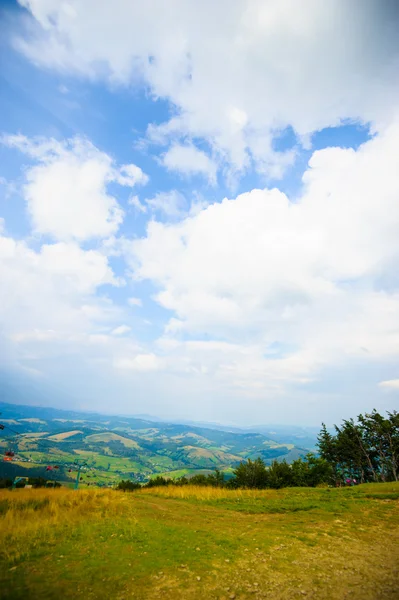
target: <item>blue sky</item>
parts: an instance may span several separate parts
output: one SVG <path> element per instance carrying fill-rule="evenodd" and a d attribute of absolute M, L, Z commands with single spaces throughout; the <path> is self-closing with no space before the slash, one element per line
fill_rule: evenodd
<path fill-rule="evenodd" d="M 0 142 L 0 338 L 1 380 L 28 382 L 43 400 L 55 406 L 238 423 L 275 422 L 313 424 L 336 421 L 364 410 L 398 408 L 399 380 L 399 174 L 397 148 L 399 139 L 397 10 L 392 2 L 304 1 L 299 15 L 294 0 L 263 2 L 170 2 L 167 12 L 162 1 L 143 3 L 121 0 L 110 5 L 89 0 L 24 0 L 1 3 Z"/>

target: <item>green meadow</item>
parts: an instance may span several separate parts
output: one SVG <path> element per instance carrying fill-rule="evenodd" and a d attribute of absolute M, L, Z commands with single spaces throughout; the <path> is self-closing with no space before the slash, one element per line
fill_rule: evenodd
<path fill-rule="evenodd" d="M 0 494 L 0 537 L 1 565 L 0 586 L 2 598 L 13 599 L 63 598 L 170 599 L 234 599 L 259 598 L 282 599 L 303 598 L 326 599 L 393 600 L 399 597 L 399 483 L 367 484 L 350 488 L 289 488 L 281 490 L 235 490 L 193 486 L 153 488 L 124 493 L 115 490 L 85 489 L 77 491 L 66 489 L 2 490 Z"/>

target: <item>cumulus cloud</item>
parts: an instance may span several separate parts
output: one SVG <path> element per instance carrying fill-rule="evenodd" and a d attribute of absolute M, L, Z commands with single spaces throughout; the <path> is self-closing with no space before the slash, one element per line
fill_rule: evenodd
<path fill-rule="evenodd" d="M 145 204 L 151 211 L 163 214 L 171 218 L 177 218 L 186 212 L 187 208 L 187 204 L 183 195 L 178 190 L 172 190 L 165 192 L 158 192 L 154 197 L 145 199 Z"/>
<path fill-rule="evenodd" d="M 130 327 L 126 325 L 121 325 L 112 330 L 111 334 L 115 336 L 120 336 L 131 331 L 131 327 Z"/>
<path fill-rule="evenodd" d="M 151 354 L 139 354 L 132 358 L 119 358 L 115 360 L 114 364 L 117 369 L 124 369 L 134 371 L 144 372 L 151 371 L 156 371 L 162 368 L 162 360 L 154 354 L 150 353 Z"/>
<path fill-rule="evenodd" d="M 146 213 L 147 211 L 147 207 L 142 203 L 137 195 L 134 195 L 129 198 L 128 203 L 131 206 L 136 210 L 141 213 Z"/>
<path fill-rule="evenodd" d="M 114 170 L 114 180 L 119 184 L 123 186 L 132 187 L 139 184 L 144 186 L 148 181 L 148 177 L 137 165 L 131 164 L 122 165 L 119 169 Z"/>
<path fill-rule="evenodd" d="M 54 244 L 44 244 L 39 251 L 32 250 L 26 243 L 3 235 L 0 239 L 0 303 L 2 308 L 0 316 L 0 328 L 3 335 L 11 336 L 15 339 L 49 337 L 59 337 L 90 332 L 91 326 L 115 318 L 116 311 L 113 306 L 95 294 L 104 285 L 117 286 L 121 284 L 112 271 L 105 256 L 94 250 L 83 250 L 74 242 L 61 242 Z"/>
<path fill-rule="evenodd" d="M 128 298 L 128 304 L 131 306 L 135 306 L 140 307 L 142 306 L 142 302 L 140 298 L 135 297 L 132 297 Z"/>
<path fill-rule="evenodd" d="M 79 398 L 86 388 L 91 385 L 89 380 L 104 377 L 110 383 L 114 372 L 114 361 L 127 356 L 130 360 L 146 351 L 129 334 L 132 328 L 123 322 L 128 317 L 126 309 L 112 302 L 107 295 L 107 286 L 120 286 L 125 283 L 114 274 L 105 255 L 97 250 L 83 250 L 74 242 L 60 242 L 52 244 L 43 244 L 39 250 L 33 250 L 25 241 L 17 241 L 3 233 L 0 237 L 0 354 L 3 368 L 18 369 L 41 374 L 63 387 L 71 385 L 72 394 Z M 83 379 L 79 379 L 77 372 L 84 373 Z"/>
<path fill-rule="evenodd" d="M 2 137 L 2 143 L 11 148 L 16 148 L 25 154 L 37 164 L 28 167 L 25 172 L 26 181 L 23 190 L 32 224 L 35 232 L 49 235 L 57 240 L 87 240 L 92 238 L 109 236 L 116 232 L 123 220 L 124 212 L 114 197 L 107 192 L 107 185 L 113 182 L 130 187 L 147 182 L 147 177 L 140 168 L 133 164 L 117 167 L 111 157 L 98 149 L 86 139 L 78 137 L 62 142 L 52 139 L 30 139 L 21 135 L 11 135 Z"/>
<path fill-rule="evenodd" d="M 141 7 L 129 0 L 119 0 L 110 4 L 95 1 L 19 0 L 32 14 L 29 30 L 14 36 L 14 45 L 37 65 L 92 78 L 105 78 L 115 84 L 127 85 L 141 83 L 149 87 L 154 95 L 169 100 L 177 109 L 169 122 L 149 127 L 149 137 L 159 141 L 204 137 L 219 157 L 228 163 L 233 171 L 243 170 L 251 164 L 271 176 L 280 176 L 283 168 L 293 160 L 292 154 L 276 152 L 273 146 L 274 135 L 290 125 L 300 139 L 307 139 L 314 131 L 341 123 L 343 119 L 371 122 L 375 129 L 390 121 L 398 93 L 399 13 L 396 3 L 389 0 L 325 0 L 304 0 L 299 7 L 296 0 L 256 0 L 250 3 L 237 0 L 226 2 L 172 0 L 167 6 L 160 0 L 154 0 Z"/>
<path fill-rule="evenodd" d="M 162 156 L 162 163 L 168 170 L 175 171 L 183 175 L 188 176 L 198 174 L 204 175 L 211 184 L 216 184 L 216 165 L 205 152 L 199 150 L 192 145 L 181 145 L 175 144 Z"/>
<path fill-rule="evenodd" d="M 321 369 L 344 360 L 380 360 L 398 358 L 399 336 L 399 292 L 393 267 L 399 256 L 399 177 L 395 149 L 399 141 L 399 122 L 395 121 L 391 126 L 355 151 L 351 149 L 328 148 L 314 153 L 303 177 L 304 185 L 302 196 L 294 203 L 276 189 L 255 190 L 207 207 L 197 214 L 172 225 L 149 222 L 146 238 L 132 241 L 127 257 L 137 277 L 151 280 L 158 289 L 155 300 L 174 315 L 165 332 L 169 336 L 178 336 L 183 332 L 193 337 L 206 335 L 245 347 L 249 360 L 242 359 L 241 351 L 230 352 L 232 359 L 222 370 L 239 384 L 259 383 L 293 378 L 306 381 Z M 277 343 L 277 356 L 270 356 Z"/>
<path fill-rule="evenodd" d="M 390 390 L 399 390 L 399 379 L 395 379 L 391 380 L 388 380 L 380 382 L 379 385 L 381 387 Z"/>
<path fill-rule="evenodd" d="M 246 170 L 256 168 L 262 182 L 279 179 L 295 161 L 301 146 L 311 147 L 313 133 L 325 127 L 356 121 L 368 125 L 373 138 L 358 149 L 327 148 L 313 153 L 303 178 L 303 187 L 294 200 L 271 185 L 213 203 L 201 196 L 193 203 L 178 190 L 154 190 L 139 198 L 135 188 L 149 179 L 137 165 L 119 163 L 81 137 L 64 141 L 7 136 L 2 141 L 27 155 L 23 192 L 34 233 L 48 235 L 55 242 L 33 247 L 4 235 L 0 238 L 0 330 L 7 347 L 29 369 L 40 354 L 47 367 L 55 355 L 58 370 L 73 353 L 79 357 L 63 381 L 91 361 L 95 376 L 84 379 L 103 383 L 106 372 L 111 395 L 117 382 L 126 381 L 127 409 L 131 409 L 131 383 L 147 404 L 149 397 L 196 404 L 200 412 L 208 402 L 208 416 L 220 404 L 218 419 L 234 412 L 234 398 L 241 396 L 265 399 L 269 410 L 277 397 L 282 416 L 299 401 L 301 419 L 313 415 L 319 399 L 334 399 L 334 385 L 345 386 L 344 370 L 350 371 L 358 392 L 371 382 L 377 397 L 397 389 L 399 333 L 399 220 L 398 111 L 399 11 L 391 0 L 303 0 L 299 11 L 296 0 L 265 0 L 220 2 L 185 0 L 151 0 L 146 5 L 122 0 L 110 4 L 93 0 L 18 0 L 27 10 L 12 32 L 14 46 L 39 67 L 111 84 L 149 90 L 148 98 L 168 101 L 170 119 L 148 125 L 144 143 L 157 144 L 158 161 L 170 172 L 184 177 L 201 176 L 213 186 L 223 174 L 232 183 Z M 124 297 L 120 309 L 106 296 L 107 286 L 123 285 L 110 266 L 124 270 L 124 258 L 138 294 L 141 285 L 161 307 L 145 306 L 145 322 L 130 307 L 141 306 L 141 299 Z M 128 222 L 119 236 L 124 213 L 117 199 L 117 187 L 134 188 L 127 203 L 149 220 L 145 235 L 128 231 Z M 245 413 L 264 416 L 264 404 L 246 403 Z M 145 326 L 144 344 L 135 341 L 132 334 Z M 318 397 L 303 414 L 313 388 Z M 351 394 L 341 393 L 341 411 Z M 286 145 L 285 129 L 295 133 Z M 359 404 L 366 394 L 357 393 Z"/>

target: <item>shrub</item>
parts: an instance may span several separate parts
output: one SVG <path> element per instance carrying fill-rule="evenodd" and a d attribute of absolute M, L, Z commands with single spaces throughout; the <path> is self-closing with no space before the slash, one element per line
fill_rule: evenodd
<path fill-rule="evenodd" d="M 254 488 L 258 488 L 258 489 L 267 487 L 268 479 L 268 475 L 265 464 L 261 458 L 258 458 L 253 461 L 249 459 L 245 462 L 241 462 L 239 466 L 234 471 L 234 478 L 230 484 L 233 487 Z"/>
<path fill-rule="evenodd" d="M 141 488 L 140 484 L 136 482 L 127 480 L 123 480 L 118 483 L 118 484 L 116 488 L 117 490 L 126 491 L 131 491 L 136 490 Z"/>
<path fill-rule="evenodd" d="M 148 487 L 146 488 L 165 486 L 169 485 L 174 482 L 170 479 L 168 479 L 161 476 L 156 476 L 148 481 L 143 487 Z"/>

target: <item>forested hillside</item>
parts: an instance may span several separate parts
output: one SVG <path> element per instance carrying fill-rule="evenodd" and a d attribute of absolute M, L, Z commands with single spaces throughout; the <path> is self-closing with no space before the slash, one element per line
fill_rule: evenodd
<path fill-rule="evenodd" d="M 227 472 L 227 476 L 242 460 L 261 458 L 269 465 L 275 459 L 285 459 L 289 462 L 307 454 L 307 449 L 298 447 L 291 443 L 276 442 L 259 433 L 240 433 L 186 425 L 151 421 L 137 418 L 108 416 L 91 413 L 81 413 L 54 409 L 4 404 L 0 406 L 1 421 L 6 427 L 0 434 L 0 442 L 3 453 L 9 451 L 14 454 L 11 460 L 0 463 L 1 477 L 29 474 L 33 477 L 43 476 L 45 467 L 55 465 L 60 468 L 55 472 L 47 472 L 47 476 L 63 480 L 75 478 L 75 471 L 73 465 L 76 461 L 86 461 L 89 468 L 82 473 L 82 482 L 91 483 L 112 484 L 123 478 L 144 482 L 157 473 L 172 477 L 210 472 L 217 468 Z"/>

